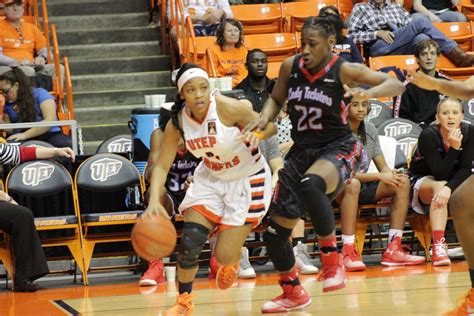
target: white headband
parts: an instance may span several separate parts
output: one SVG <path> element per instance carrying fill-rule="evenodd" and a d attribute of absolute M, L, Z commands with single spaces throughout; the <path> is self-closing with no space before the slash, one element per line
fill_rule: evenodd
<path fill-rule="evenodd" d="M 209 77 L 207 73 L 207 72 L 200 68 L 191 68 L 187 70 L 186 70 L 180 77 L 177 82 L 178 91 L 181 92 L 182 87 L 192 78 L 201 77 L 209 81 Z"/>

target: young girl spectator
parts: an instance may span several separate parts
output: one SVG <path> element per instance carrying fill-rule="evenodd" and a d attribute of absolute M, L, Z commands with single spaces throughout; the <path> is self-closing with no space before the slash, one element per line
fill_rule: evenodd
<path fill-rule="evenodd" d="M 57 121 L 58 119 L 56 112 L 57 108 L 54 98 L 45 89 L 39 88 L 32 88 L 28 78 L 17 66 L 11 70 L 6 72 L 0 76 L 0 92 L 5 98 L 3 121 L 5 123 L 11 123 L 51 121 Z M 7 140 L 10 141 L 20 142 L 32 139 L 42 140 L 51 144 L 56 147 L 71 147 L 71 138 L 63 134 L 60 127 L 36 127 L 23 130 L 14 130 Z"/>

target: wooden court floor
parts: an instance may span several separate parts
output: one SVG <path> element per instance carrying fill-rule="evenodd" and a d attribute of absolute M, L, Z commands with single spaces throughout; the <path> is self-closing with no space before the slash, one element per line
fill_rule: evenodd
<path fill-rule="evenodd" d="M 289 313 L 288 315 L 367 315 L 371 316 L 382 315 L 439 315 L 455 306 L 459 298 L 465 293 L 469 286 L 469 280 L 466 262 L 455 262 L 452 266 L 435 268 L 428 264 L 414 267 L 392 268 L 384 268 L 380 266 L 370 267 L 364 272 L 348 273 L 348 280 L 346 289 L 322 294 L 321 285 L 316 276 L 301 276 L 302 282 L 312 297 L 312 305 L 303 311 Z M 163 284 L 155 287 L 139 288 L 136 282 L 123 284 L 79 286 L 55 289 L 46 289 L 33 293 L 13 293 L 6 290 L 0 290 L 0 315 L 111 315 L 115 316 L 128 315 L 164 315 L 165 310 L 175 302 L 176 285 L 172 284 Z M 261 274 L 254 280 L 240 280 L 231 288 L 225 291 L 216 289 L 214 282 L 204 279 L 198 279 L 194 286 L 196 311 L 194 315 L 259 315 L 261 305 L 266 301 L 280 294 L 276 274 Z"/>

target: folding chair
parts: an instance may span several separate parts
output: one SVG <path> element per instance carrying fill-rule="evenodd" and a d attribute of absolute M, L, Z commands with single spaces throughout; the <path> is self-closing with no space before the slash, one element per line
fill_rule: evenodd
<path fill-rule="evenodd" d="M 83 162 L 79 167 L 75 176 L 74 186 L 78 193 L 76 205 L 82 220 L 84 235 L 84 264 L 87 272 L 89 269 L 95 246 L 100 243 L 127 242 L 131 240 L 131 228 L 143 210 L 131 210 L 125 201 L 127 199 L 139 207 L 141 203 L 142 191 L 139 171 L 130 161 L 118 155 L 109 153 L 95 154 Z M 102 199 L 97 199 L 98 195 Z"/>
<path fill-rule="evenodd" d="M 385 121 L 393 118 L 392 112 L 385 103 L 375 100 L 370 100 L 370 107 L 371 109 L 367 117 L 368 121 L 369 121 L 375 125 L 375 127 L 379 127 Z"/>
<path fill-rule="evenodd" d="M 267 58 L 268 62 L 280 62 L 287 58 L 296 54 L 297 52 L 297 48 L 296 33 L 272 33 L 270 34 L 254 34 L 245 36 L 244 41 L 245 46 L 250 50 L 255 48 L 259 48 L 267 54 Z"/>
<path fill-rule="evenodd" d="M 82 235 L 80 221 L 75 205 L 75 193 L 71 176 L 65 168 L 57 162 L 48 160 L 37 160 L 25 162 L 13 168 L 8 175 L 6 182 L 6 187 L 8 194 L 12 196 L 18 203 L 32 210 L 35 218 L 35 225 L 40 235 L 41 242 L 43 247 L 52 247 L 67 246 L 77 264 L 82 272 L 84 286 L 88 284 L 88 280 L 84 263 L 82 248 Z"/>
<path fill-rule="evenodd" d="M 406 119 L 400 118 L 396 118 L 385 121 L 378 128 L 378 134 L 387 136 L 391 137 L 395 137 L 402 134 L 410 134 L 419 135 L 422 130 L 420 126 L 413 122 Z"/>
<path fill-rule="evenodd" d="M 447 37 L 455 41 L 463 51 L 472 51 L 472 42 L 473 36 L 470 22 L 444 22 L 440 23 L 433 23 L 433 25 Z"/>
<path fill-rule="evenodd" d="M 106 139 L 99 145 L 96 151 L 97 154 L 102 153 L 126 153 L 132 151 L 132 137 L 128 134 L 121 134 L 119 135 L 113 136 Z"/>

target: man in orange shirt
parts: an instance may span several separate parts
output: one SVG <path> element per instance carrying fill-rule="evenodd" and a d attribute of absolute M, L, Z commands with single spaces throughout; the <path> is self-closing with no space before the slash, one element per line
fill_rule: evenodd
<path fill-rule="evenodd" d="M 27 76 L 33 76 L 37 73 L 55 76 L 55 69 L 54 64 L 47 64 L 47 45 L 45 36 L 42 33 L 35 25 L 23 21 L 24 8 L 23 3 L 24 0 L 0 0 L 4 5 L 5 19 L 0 21 L 0 75 L 14 67 L 19 66 Z"/>

